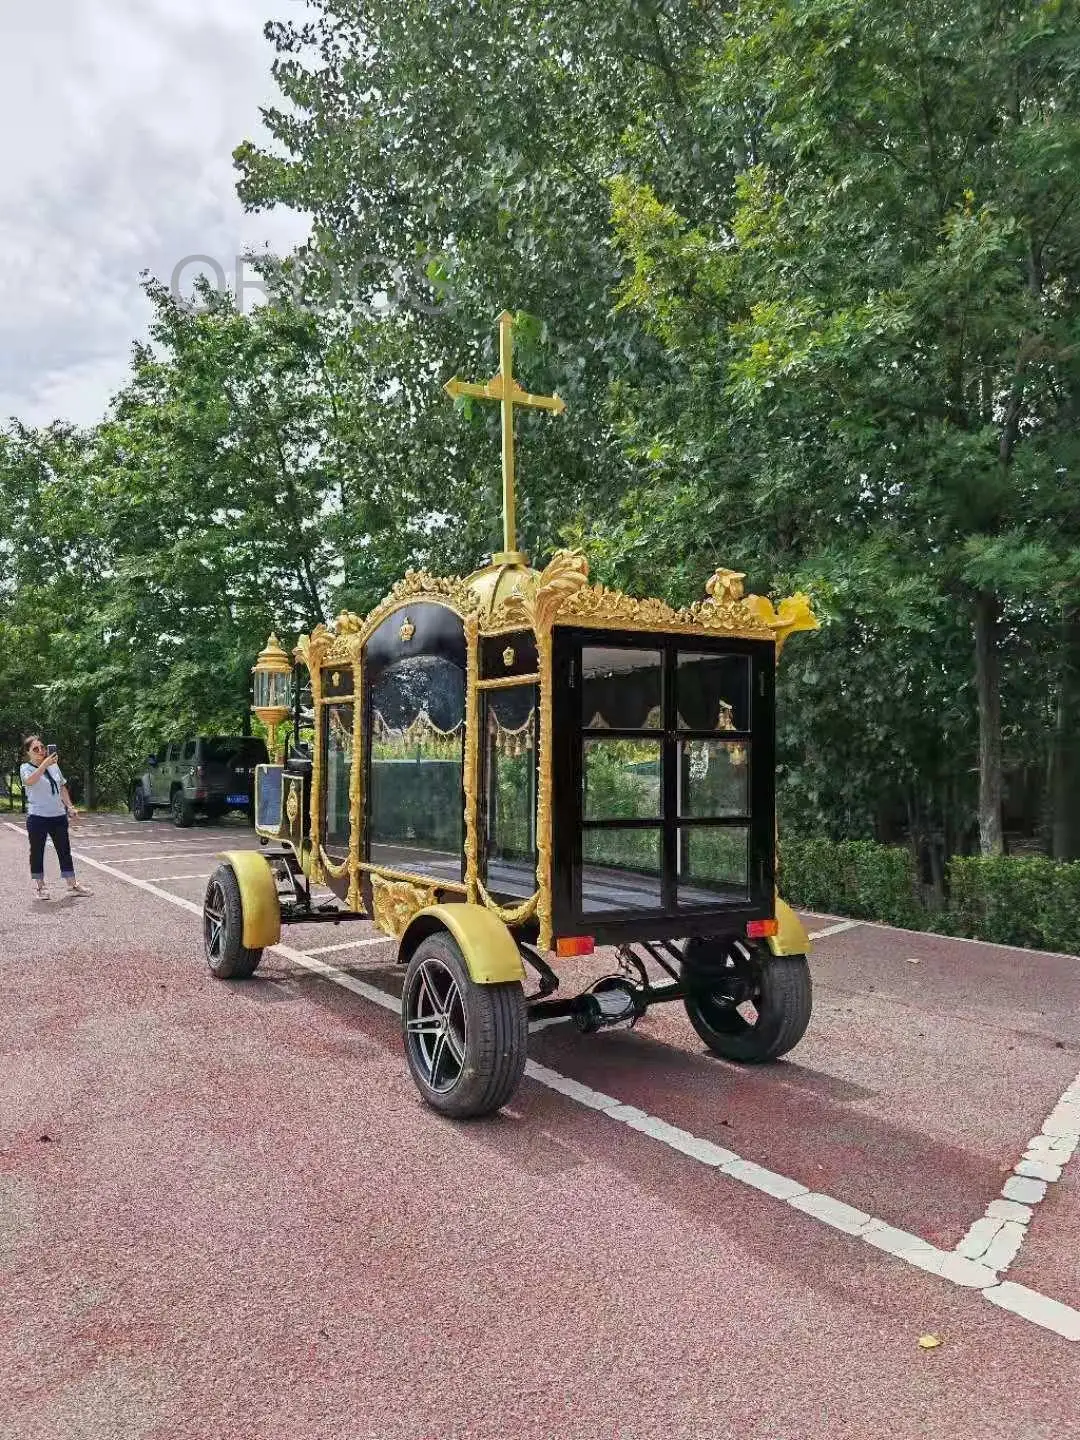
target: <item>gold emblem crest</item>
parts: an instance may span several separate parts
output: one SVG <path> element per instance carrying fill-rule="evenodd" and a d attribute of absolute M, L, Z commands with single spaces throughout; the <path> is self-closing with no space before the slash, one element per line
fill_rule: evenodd
<path fill-rule="evenodd" d="M 331 678 L 332 685 L 336 687 L 340 684 L 340 672 L 334 671 Z"/>
<path fill-rule="evenodd" d="M 508 668 L 513 665 L 515 658 L 515 650 L 509 646 L 502 651 L 502 658 L 505 666 Z"/>
<path fill-rule="evenodd" d="M 286 804 L 286 813 L 291 826 L 295 826 L 296 821 L 299 814 L 299 803 L 295 786 L 289 788 L 289 795 Z"/>
<path fill-rule="evenodd" d="M 399 637 L 403 643 L 408 643 L 412 638 L 415 633 L 415 627 L 409 618 L 406 616 L 399 630 Z"/>

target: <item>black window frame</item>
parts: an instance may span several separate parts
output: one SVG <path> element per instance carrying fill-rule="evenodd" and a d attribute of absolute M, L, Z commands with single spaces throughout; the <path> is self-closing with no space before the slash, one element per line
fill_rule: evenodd
<path fill-rule="evenodd" d="M 650 633 L 556 626 L 553 638 L 552 898 L 554 934 L 590 934 L 600 942 L 719 933 L 744 934 L 746 921 L 773 915 L 775 874 L 775 646 L 771 641 L 671 633 Z M 587 829 L 657 829 L 661 829 L 661 901 L 658 909 L 584 911 L 582 907 L 583 836 Z M 661 819 L 584 820 L 583 771 L 584 741 L 591 737 L 661 740 Z M 661 729 L 619 728 L 589 729 L 582 711 L 582 650 L 590 647 L 661 651 Z M 679 653 L 747 655 L 750 665 L 750 729 L 725 731 L 688 729 L 678 726 L 675 680 Z M 679 810 L 677 750 L 684 742 L 704 739 L 746 743 L 749 767 L 749 816 L 680 817 Z M 747 896 L 725 900 L 718 895 L 716 906 L 678 903 L 678 844 L 683 829 L 745 828 L 749 831 Z"/>
<path fill-rule="evenodd" d="M 319 718 L 322 765 L 321 794 L 319 798 L 320 820 L 320 844 L 335 866 L 348 858 L 351 846 L 353 819 L 350 802 L 348 814 L 349 825 L 347 842 L 342 848 L 335 843 L 333 848 L 327 843 L 329 838 L 327 819 L 329 796 L 330 713 L 333 708 L 347 708 L 355 710 L 355 702 L 351 688 L 323 700 L 320 706 L 321 713 Z M 361 763 L 361 757 L 353 750 L 352 766 Z M 338 667 L 341 671 L 348 670 L 352 676 L 353 665 L 344 664 Z"/>

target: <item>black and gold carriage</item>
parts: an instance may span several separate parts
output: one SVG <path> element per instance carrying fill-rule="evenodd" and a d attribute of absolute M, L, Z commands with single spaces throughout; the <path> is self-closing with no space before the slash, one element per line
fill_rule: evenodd
<path fill-rule="evenodd" d="M 510 318 L 502 317 L 500 372 L 486 385 L 446 387 L 503 402 L 505 549 L 465 580 L 410 572 L 366 618 L 349 613 L 301 638 L 291 661 L 273 638 L 255 668 L 255 711 L 271 723 L 293 713 L 291 754 L 257 774 L 256 825 L 265 849 L 226 853 L 208 885 L 203 930 L 209 967 L 219 978 L 249 976 L 284 924 L 368 918 L 394 941 L 403 968 L 402 1023 L 407 1062 L 424 1100 L 451 1116 L 485 1114 L 508 1101 L 523 1074 L 529 1020 L 569 1016 L 585 1031 L 634 1022 L 659 1000 L 681 1000 L 705 1045 L 727 1059 L 750 1062 L 777 1058 L 802 1038 L 812 1005 L 806 932 L 775 891 L 774 678 L 778 652 L 789 633 L 817 626 L 804 595 L 779 603 L 743 593 L 740 574 L 718 569 L 700 602 L 679 610 L 591 584 L 584 555 L 560 551 L 538 572 L 513 547 L 513 406 L 563 407 L 556 398 L 527 396 L 512 378 Z M 611 971 L 569 998 L 560 996 L 559 963 L 611 946 Z M 311 746 L 299 744 L 305 713 L 310 721 Z"/>

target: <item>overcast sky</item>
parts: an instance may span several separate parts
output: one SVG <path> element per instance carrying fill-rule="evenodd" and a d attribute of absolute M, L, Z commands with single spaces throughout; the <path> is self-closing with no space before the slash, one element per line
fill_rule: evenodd
<path fill-rule="evenodd" d="M 307 234 L 303 218 L 286 212 L 245 216 L 237 199 L 230 152 L 243 138 L 264 139 L 258 108 L 276 97 L 270 70 L 272 50 L 261 34 L 265 20 L 303 13 L 298 0 L 0 0 L 0 425 L 13 415 L 32 425 L 58 418 L 92 424 L 125 378 L 132 340 L 145 337 L 149 311 L 139 286 L 139 272 L 147 268 L 166 281 L 186 256 L 212 255 L 230 275 L 245 248 L 289 249 Z"/>

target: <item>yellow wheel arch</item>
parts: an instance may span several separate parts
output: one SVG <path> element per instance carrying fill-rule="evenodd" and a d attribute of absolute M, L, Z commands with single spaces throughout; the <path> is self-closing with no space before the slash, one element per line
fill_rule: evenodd
<path fill-rule="evenodd" d="M 281 935 L 281 914 L 276 882 L 270 864 L 262 854 L 253 850 L 221 852 L 217 858 L 232 869 L 240 889 L 243 915 L 243 928 L 242 943 L 247 949 L 260 949 L 279 942 Z"/>
<path fill-rule="evenodd" d="M 518 947 L 509 929 L 496 914 L 478 905 L 463 903 L 445 903 L 424 908 L 411 919 L 399 942 L 398 962 L 407 965 L 423 939 L 443 929 L 452 936 L 460 948 L 471 979 L 481 985 L 525 980 L 525 972 Z"/>
<path fill-rule="evenodd" d="M 809 935 L 792 908 L 777 896 L 775 902 L 775 914 L 779 927 L 777 935 L 768 938 L 768 944 L 773 954 L 778 956 L 795 955 L 808 955 L 811 947 Z"/>

